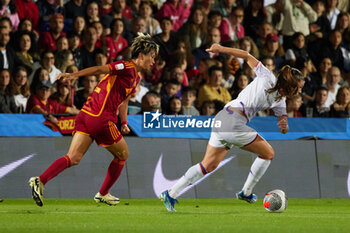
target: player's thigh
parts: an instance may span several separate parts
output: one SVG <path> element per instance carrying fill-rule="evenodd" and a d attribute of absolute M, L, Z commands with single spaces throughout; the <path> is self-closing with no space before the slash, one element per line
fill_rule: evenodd
<path fill-rule="evenodd" d="M 118 142 L 110 146 L 106 147 L 107 150 L 113 154 L 113 156 L 114 156 L 120 159 L 125 160 L 128 158 L 129 154 L 128 148 L 126 142 L 124 138 L 122 137 Z"/>
<path fill-rule="evenodd" d="M 214 147 L 208 144 L 207 147 L 205 155 L 202 161 L 202 165 L 203 165 L 207 172 L 210 172 L 216 169 L 216 168 L 222 160 L 227 153 L 228 151 L 228 149 L 224 147 Z"/>
<path fill-rule="evenodd" d="M 74 135 L 67 155 L 70 158 L 71 162 L 72 165 L 76 165 L 79 164 L 80 161 L 90 146 L 93 140 L 92 140 L 90 136 L 77 132 Z"/>
<path fill-rule="evenodd" d="M 252 142 L 248 145 L 241 147 L 241 149 L 254 153 L 259 155 L 259 157 L 266 159 L 272 159 L 274 156 L 274 151 L 271 145 L 264 139 L 259 135 L 257 135 L 257 138 Z"/>

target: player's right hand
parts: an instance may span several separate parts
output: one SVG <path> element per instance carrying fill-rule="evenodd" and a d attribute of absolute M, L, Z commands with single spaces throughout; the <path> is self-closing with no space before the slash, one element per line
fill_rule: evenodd
<path fill-rule="evenodd" d="M 222 51 L 221 50 L 222 46 L 218 44 L 214 43 L 209 49 L 206 49 L 206 52 L 218 53 Z"/>
<path fill-rule="evenodd" d="M 58 80 L 61 80 L 62 82 L 67 81 L 74 80 L 72 79 L 78 78 L 69 73 L 62 73 L 56 76 L 57 81 Z"/>

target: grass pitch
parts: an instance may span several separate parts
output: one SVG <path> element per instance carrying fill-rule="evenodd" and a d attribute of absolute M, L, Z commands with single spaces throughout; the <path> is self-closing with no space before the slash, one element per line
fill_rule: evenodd
<path fill-rule="evenodd" d="M 32 199 L 6 199 L 0 205 L 0 233 L 17 232 L 25 233 L 30 232 L 100 232 L 104 233 L 115 232 L 177 232 L 236 232 L 253 233 L 267 232 L 271 233 L 278 232 L 290 232 L 295 233 L 306 232 L 311 233 L 318 232 L 333 233 L 350 232 L 350 199 L 289 199 L 288 209 L 282 213 L 268 213 L 263 207 L 261 198 L 255 205 L 232 199 L 179 199 L 180 204 L 176 205 L 177 213 L 168 213 L 159 199 L 123 199 L 118 206 L 109 206 L 102 204 L 97 204 L 91 199 L 46 199 L 43 207 L 37 207 Z"/>

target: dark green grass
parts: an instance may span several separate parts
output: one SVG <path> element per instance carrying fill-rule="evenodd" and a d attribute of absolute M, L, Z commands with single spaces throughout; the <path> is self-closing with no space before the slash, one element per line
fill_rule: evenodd
<path fill-rule="evenodd" d="M 333 233 L 350 232 L 350 199 L 289 199 L 288 209 L 282 213 L 269 213 L 263 208 L 261 198 L 255 205 L 232 199 L 180 199 L 180 205 L 176 205 L 177 213 L 168 213 L 162 203 L 157 199 L 123 199 L 118 206 L 109 206 L 102 204 L 97 204 L 91 199 L 47 199 L 41 208 L 35 205 L 32 199 L 6 199 L 0 205 L 0 233 L 15 232 L 26 232 L 100 232 L 104 233 L 117 232 L 233 232 L 255 233 L 266 232 L 272 233 L 277 232 L 290 232 L 295 233 L 306 232 L 310 233 L 317 232 Z"/>

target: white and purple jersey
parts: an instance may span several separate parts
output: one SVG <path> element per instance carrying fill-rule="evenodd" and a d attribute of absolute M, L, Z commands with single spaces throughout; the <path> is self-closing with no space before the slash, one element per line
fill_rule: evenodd
<path fill-rule="evenodd" d="M 275 87 L 277 80 L 273 73 L 264 66 L 259 62 L 257 66 L 252 70 L 256 73 L 256 78 L 244 89 L 240 93 L 236 99 L 226 104 L 225 108 L 229 106 L 241 110 L 245 114 L 249 121 L 254 117 L 257 112 L 268 109 L 272 109 L 276 116 L 286 115 L 286 106 L 285 97 L 283 97 L 278 101 L 276 101 L 277 91 L 270 93 L 267 92 L 269 89 Z"/>

